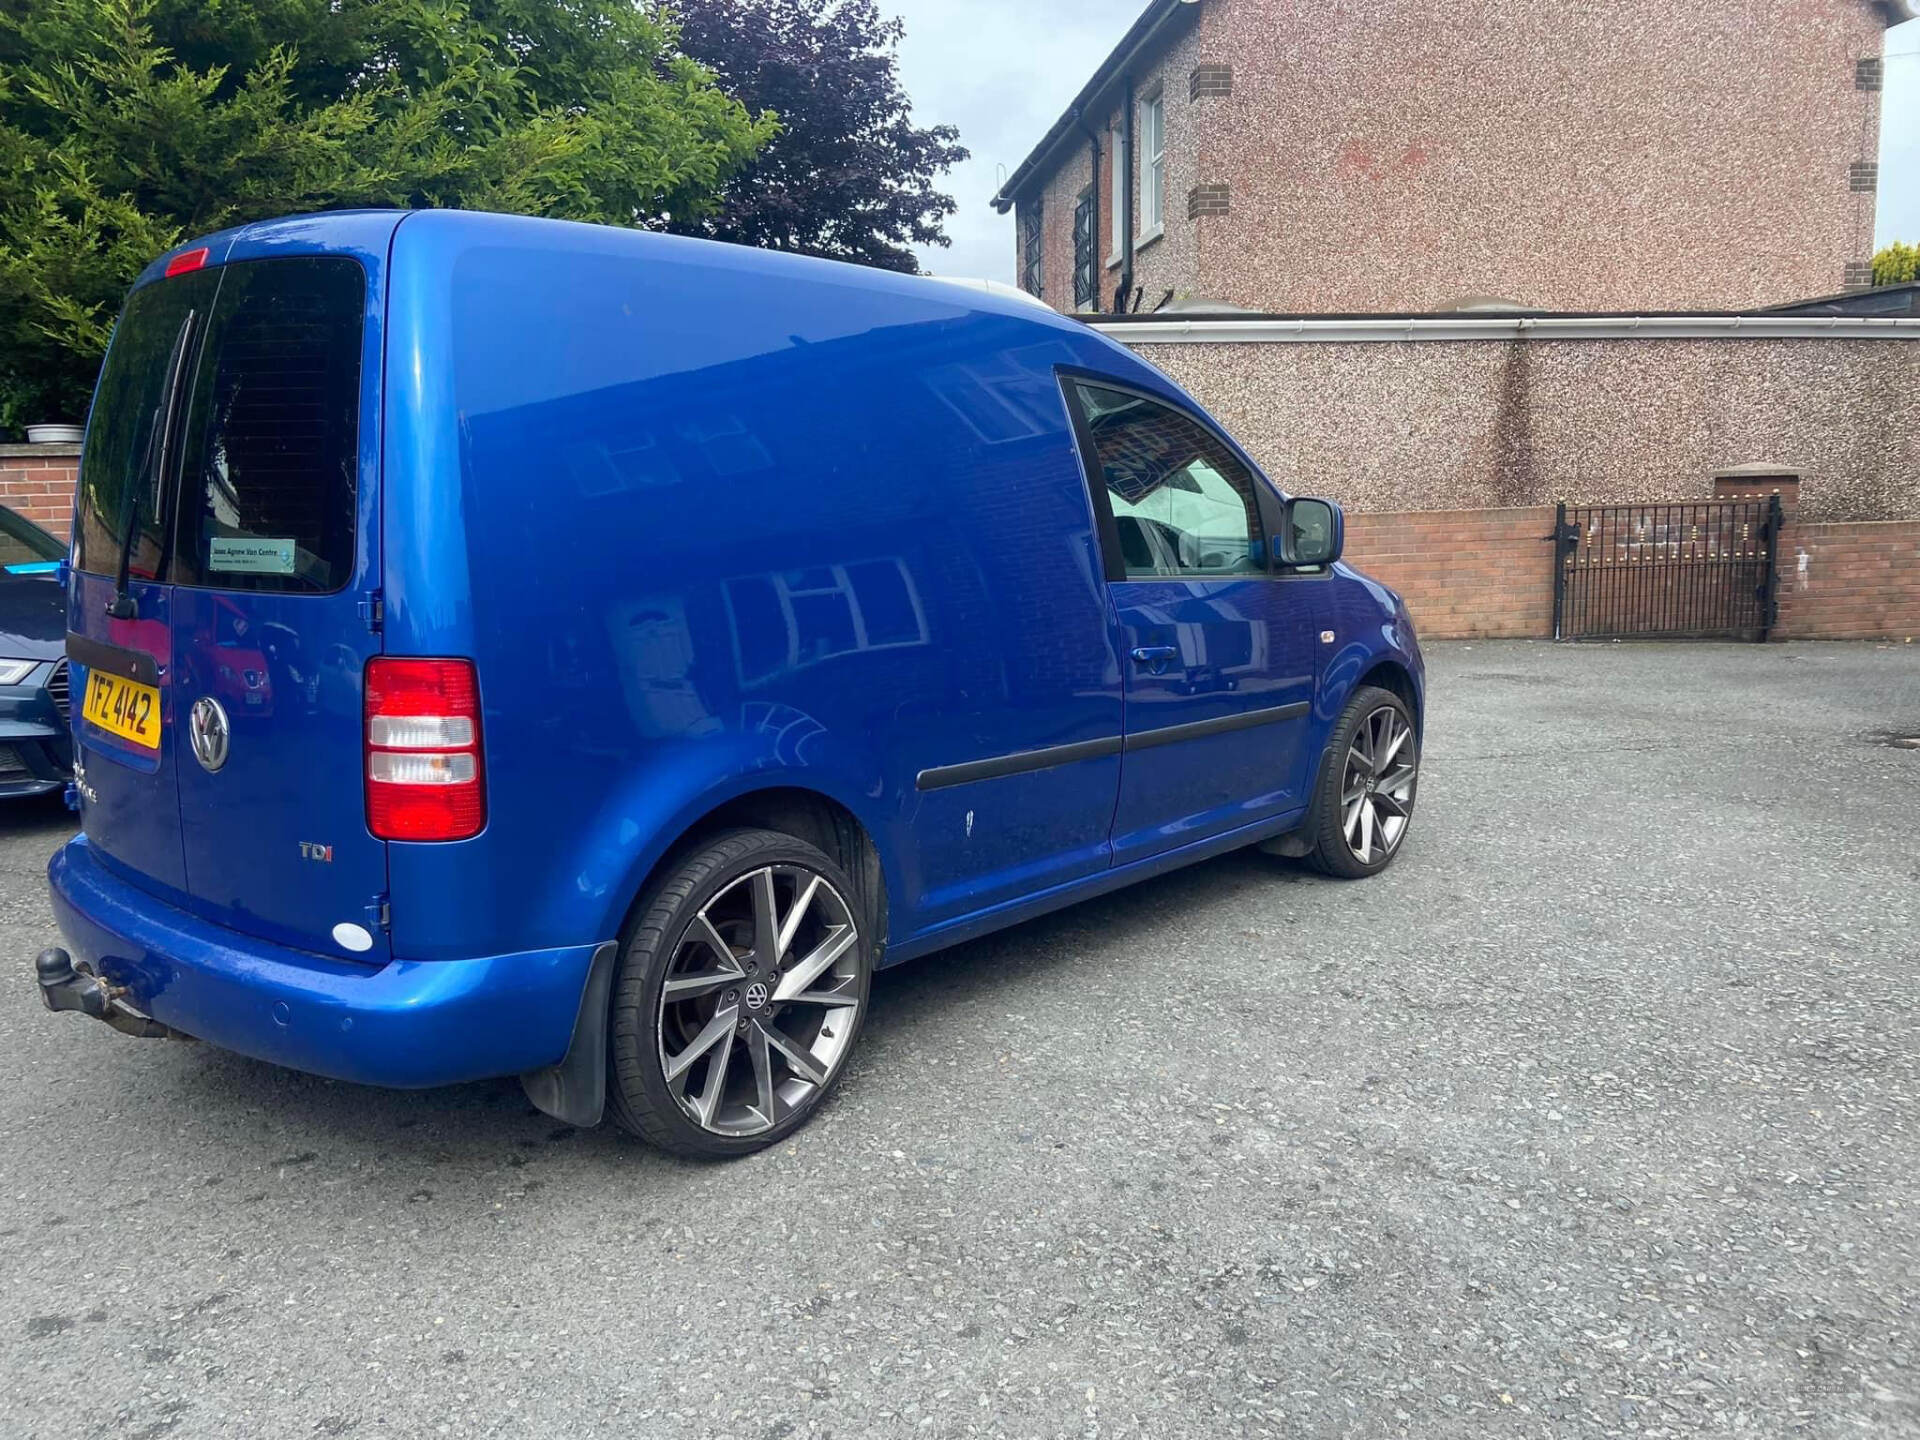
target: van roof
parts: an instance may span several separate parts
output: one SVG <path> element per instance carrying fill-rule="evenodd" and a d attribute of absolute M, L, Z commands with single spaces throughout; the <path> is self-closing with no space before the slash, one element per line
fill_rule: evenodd
<path fill-rule="evenodd" d="M 694 260 L 740 271 L 789 277 L 794 283 L 849 287 L 925 300 L 929 287 L 938 287 L 943 298 L 960 310 L 1017 317 L 1052 328 L 1080 330 L 1079 324 L 1020 293 L 1010 294 L 996 288 L 715 241 L 598 224 L 469 210 L 424 209 L 420 210 L 348 210 L 288 216 L 254 222 L 190 240 L 157 258 L 136 281 L 136 286 L 161 278 L 174 257 L 205 247 L 209 251 L 204 263 L 214 264 L 288 254 L 382 249 L 399 225 L 433 227 L 437 246 L 445 251 L 510 243 L 548 248 L 556 255 L 629 253 L 636 259 L 671 258 L 684 263 Z"/>

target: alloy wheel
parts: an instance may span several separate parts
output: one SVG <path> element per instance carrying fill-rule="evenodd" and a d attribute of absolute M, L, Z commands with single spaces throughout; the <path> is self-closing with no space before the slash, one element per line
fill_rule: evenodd
<path fill-rule="evenodd" d="M 1383 705 L 1370 712 L 1356 729 L 1347 752 L 1341 791 L 1342 829 L 1348 849 L 1363 866 L 1383 863 L 1398 847 L 1410 818 L 1417 775 L 1417 763 L 1411 727 L 1398 709 Z"/>
<path fill-rule="evenodd" d="M 657 1025 L 659 1059 L 668 1090 L 687 1116 L 710 1133 L 734 1137 L 761 1134 L 805 1106 L 825 1088 L 848 1051 L 861 1001 L 859 934 L 852 910 L 828 879 L 800 865 L 780 864 L 755 869 L 725 885 L 699 910 L 680 938 L 662 986 Z"/>

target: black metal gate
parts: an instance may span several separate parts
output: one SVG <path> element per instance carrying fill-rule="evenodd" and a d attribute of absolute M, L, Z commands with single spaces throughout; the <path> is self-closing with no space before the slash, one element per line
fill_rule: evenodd
<path fill-rule="evenodd" d="M 1762 499 L 1582 507 L 1559 505 L 1554 536 L 1554 636 L 1562 640 L 1614 638 L 1723 638 L 1764 641 L 1777 620 L 1777 544 L 1783 519 L 1779 496 Z"/>

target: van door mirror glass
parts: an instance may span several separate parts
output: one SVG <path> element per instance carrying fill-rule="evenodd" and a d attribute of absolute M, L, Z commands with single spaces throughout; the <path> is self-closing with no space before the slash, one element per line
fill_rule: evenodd
<path fill-rule="evenodd" d="M 1297 498 L 1286 502 L 1283 532 L 1275 541 L 1276 559 L 1281 564 L 1297 568 L 1320 567 L 1340 559 L 1344 545 L 1344 516 L 1339 506 L 1327 500 L 1312 498 Z"/>

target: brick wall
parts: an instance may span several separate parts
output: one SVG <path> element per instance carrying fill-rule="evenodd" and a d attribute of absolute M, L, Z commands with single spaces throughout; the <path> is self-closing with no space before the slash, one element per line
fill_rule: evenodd
<path fill-rule="evenodd" d="M 1780 622 L 1776 638 L 1793 639 L 1903 638 L 1920 635 L 1920 521 L 1843 524 L 1799 524 L 1789 521 L 1781 542 L 1779 568 Z"/>
<path fill-rule="evenodd" d="M 1552 548 L 1545 540 L 1555 520 L 1553 507 L 1349 514 L 1345 558 L 1357 568 L 1398 590 L 1406 599 L 1422 638 L 1552 638 Z M 1788 516 L 1779 546 L 1779 621 L 1772 638 L 1804 640 L 1899 639 L 1920 635 L 1920 522 L 1801 523 Z"/>
<path fill-rule="evenodd" d="M 1542 539 L 1551 532 L 1555 512 L 1552 507 L 1350 514 L 1346 522 L 1346 560 L 1402 593 L 1423 638 L 1499 637 L 1508 638 L 1550 637 L 1552 610 L 1551 546 Z"/>
<path fill-rule="evenodd" d="M 61 538 L 68 538 L 80 447 L 73 445 L 0 444 L 0 502 Z"/>

